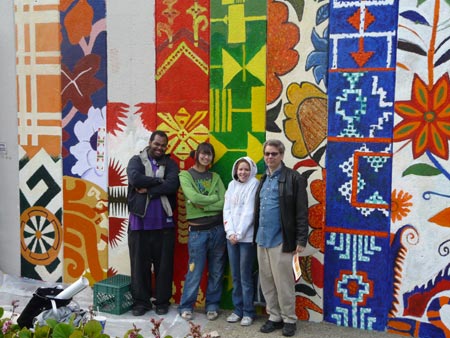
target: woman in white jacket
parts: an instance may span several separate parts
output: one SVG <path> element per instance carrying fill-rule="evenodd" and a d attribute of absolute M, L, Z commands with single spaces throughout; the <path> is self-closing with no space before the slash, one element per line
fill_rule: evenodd
<path fill-rule="evenodd" d="M 255 195 L 259 182 L 256 178 L 257 169 L 256 165 L 252 159 L 248 157 L 241 157 L 233 163 L 232 174 L 233 179 L 229 184 L 225 196 L 223 215 L 227 241 L 228 253 L 231 270 L 233 284 L 232 299 L 234 307 L 234 311 L 226 320 L 232 323 L 240 321 L 242 326 L 246 326 L 251 325 L 255 316 L 255 309 L 253 303 L 254 293 L 253 274 L 253 270 L 256 257 L 256 251 L 253 241 L 253 222 Z"/>

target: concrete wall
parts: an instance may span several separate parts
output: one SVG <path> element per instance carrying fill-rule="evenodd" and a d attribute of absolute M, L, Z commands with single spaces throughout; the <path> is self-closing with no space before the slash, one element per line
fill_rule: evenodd
<path fill-rule="evenodd" d="M 15 44 L 14 29 L 13 0 L 0 1 L 0 114 L 1 118 L 0 127 L 0 172 L 2 177 L 0 181 L 0 227 L 2 235 L 0 237 L 0 271 L 13 275 L 20 275 L 20 264 L 19 214 L 18 165 L 17 126 L 16 85 L 15 75 L 16 73 L 15 66 Z"/>

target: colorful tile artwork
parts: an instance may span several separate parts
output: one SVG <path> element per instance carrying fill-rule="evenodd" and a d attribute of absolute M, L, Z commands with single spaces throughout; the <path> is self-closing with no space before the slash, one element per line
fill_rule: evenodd
<path fill-rule="evenodd" d="M 108 207 L 107 188 L 108 170 L 106 149 L 106 78 L 107 74 L 106 51 L 106 22 L 105 13 L 106 9 L 104 1 L 67 1 L 60 4 L 61 42 L 61 85 L 63 138 L 62 143 L 62 153 L 64 188 L 63 192 L 64 204 L 63 217 L 64 239 L 64 281 L 73 282 L 83 274 L 93 283 L 106 278 L 108 267 Z"/>
<path fill-rule="evenodd" d="M 62 281 L 61 263 L 63 259 L 62 196 L 61 125 L 60 68 L 60 47 L 58 42 L 59 26 L 59 12 L 57 4 L 50 0 L 44 0 L 37 5 L 32 1 L 15 1 L 17 89 L 18 93 L 18 126 L 20 201 L 21 272 L 24 276 L 51 281 Z"/>
<path fill-rule="evenodd" d="M 296 285 L 296 313 L 299 320 L 323 321 L 324 277 L 323 272 L 325 209 L 325 191 L 326 177 L 325 158 L 327 127 L 327 72 L 329 3 L 325 1 L 304 3 L 300 2 L 295 3 L 288 1 L 268 1 L 267 9 L 266 106 L 266 139 L 274 138 L 282 140 L 287 148 L 283 159 L 287 165 L 297 170 L 309 180 L 309 222 L 311 229 L 306 250 L 306 256 L 300 258 L 302 269 L 302 277 Z"/>
<path fill-rule="evenodd" d="M 450 176 L 449 154 L 450 124 L 450 25 L 450 4 L 448 0 L 305 0 L 136 0 L 132 3 L 91 0 L 15 0 L 20 204 L 21 273 L 24 277 L 69 283 L 84 275 L 93 283 L 117 273 L 130 274 L 127 241 L 128 216 L 126 167 L 130 157 L 146 147 L 151 132 L 160 128 L 169 134 L 169 151 L 182 170 L 194 164 L 189 154 L 201 142 L 210 141 L 217 151 L 214 168 L 228 185 L 231 167 L 237 157 L 248 155 L 257 162 L 260 175 L 264 170 L 262 144 L 269 138 L 281 139 L 286 146 L 285 164 L 299 171 L 308 181 L 310 230 L 306 256 L 300 259 L 303 275 L 296 287 L 296 312 L 299 320 L 324 321 L 354 328 L 383 331 L 417 337 L 450 337 L 447 309 L 450 302 L 449 264 Z M 173 302 L 179 302 L 187 266 L 187 245 L 188 231 L 183 196 L 180 190 L 176 215 L 178 221 Z M 230 271 L 225 272 L 222 308 L 232 309 Z M 206 280 L 202 280 L 197 306 L 204 306 Z"/>
<path fill-rule="evenodd" d="M 155 7 L 156 31 L 156 115 L 154 115 L 156 128 L 165 131 L 169 138 L 169 147 L 167 151 L 171 153 L 182 169 L 188 169 L 193 163 L 193 159 L 189 156 L 191 151 L 196 149 L 198 144 L 209 139 L 209 121 L 208 106 L 210 30 L 209 19 L 210 8 L 209 1 L 166 1 L 158 0 Z M 176 215 L 178 219 L 177 238 L 175 253 L 177 260 L 178 268 L 174 270 L 174 300 L 178 303 L 181 296 L 184 277 L 187 272 L 188 262 L 187 246 L 188 234 L 184 198 L 180 190 L 178 197 L 178 208 Z M 197 301 L 197 306 L 204 306 L 205 300 L 206 280 L 203 279 Z"/>
<path fill-rule="evenodd" d="M 210 54 L 211 60 L 209 89 L 211 142 L 217 149 L 215 169 L 224 178 L 225 182 L 229 181 L 230 171 L 224 163 L 232 163 L 241 156 L 248 155 L 261 165 L 262 157 L 262 144 L 264 140 L 265 123 L 264 123 L 266 95 L 266 53 L 267 9 L 264 3 L 258 0 L 238 1 L 230 1 L 212 0 L 211 5 L 211 47 Z"/>
<path fill-rule="evenodd" d="M 386 291 L 392 280 L 392 271 L 382 266 L 389 261 L 389 216 L 392 157 L 391 135 L 393 122 L 393 97 L 395 74 L 395 57 L 397 6 L 396 1 L 332 1 L 330 6 L 329 59 L 328 123 L 325 259 L 325 293 L 331 289 L 335 292 L 324 299 L 324 319 L 340 325 L 372 330 L 384 330 L 387 322 L 387 312 L 391 304 L 391 293 Z"/>
<path fill-rule="evenodd" d="M 449 139 L 450 83 L 449 79 L 450 59 L 450 47 L 447 42 L 450 35 L 450 29 L 447 24 L 450 19 L 450 4 L 446 1 L 427 1 L 413 2 L 401 0 L 399 6 L 399 19 L 395 100 L 396 122 L 393 131 L 393 162 L 391 230 L 393 236 L 391 249 L 394 280 L 392 300 L 387 327 L 388 331 L 406 336 L 429 337 L 448 337 L 450 333 L 447 308 L 450 297 L 449 259 L 450 193 L 450 167 L 448 147 Z"/>

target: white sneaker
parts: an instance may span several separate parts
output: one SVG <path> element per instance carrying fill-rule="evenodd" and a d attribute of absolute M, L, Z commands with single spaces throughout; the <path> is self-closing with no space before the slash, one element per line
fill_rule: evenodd
<path fill-rule="evenodd" d="M 192 312 L 190 311 L 183 311 L 181 315 L 182 318 L 188 321 L 192 320 L 193 316 Z"/>
<path fill-rule="evenodd" d="M 233 312 L 232 314 L 228 316 L 226 320 L 227 320 L 227 322 L 231 323 L 235 323 L 239 321 L 240 319 L 241 321 L 241 317 L 240 317 L 236 314 Z"/>
<path fill-rule="evenodd" d="M 217 311 L 208 311 L 206 315 L 208 320 L 212 321 L 218 318 L 218 316 L 219 316 Z"/>
<path fill-rule="evenodd" d="M 249 326 L 253 323 L 253 319 L 252 318 L 248 316 L 244 316 L 241 321 L 241 326 Z"/>

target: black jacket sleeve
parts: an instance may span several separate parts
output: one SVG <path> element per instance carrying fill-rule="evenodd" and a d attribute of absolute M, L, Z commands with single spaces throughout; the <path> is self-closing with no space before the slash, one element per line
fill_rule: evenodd
<path fill-rule="evenodd" d="M 172 195 L 176 194 L 180 185 L 179 178 L 179 170 L 178 166 L 174 160 L 167 155 L 164 162 L 166 166 L 164 178 L 161 180 L 161 184 L 155 185 L 151 187 L 148 191 L 148 193 L 151 197 L 155 197 L 163 195 Z"/>
<path fill-rule="evenodd" d="M 301 175 L 296 175 L 295 179 L 296 185 L 294 189 L 297 189 L 295 194 L 296 198 L 295 212 L 296 238 L 296 244 L 305 247 L 307 243 L 309 227 L 308 220 L 308 205 L 307 186 L 307 182 L 305 178 Z"/>
<path fill-rule="evenodd" d="M 127 167 L 127 172 L 128 182 L 130 186 L 137 188 L 150 188 L 158 185 L 162 183 L 162 180 L 158 178 L 146 176 L 145 173 L 145 168 L 139 156 L 135 154 L 130 160 Z"/>

